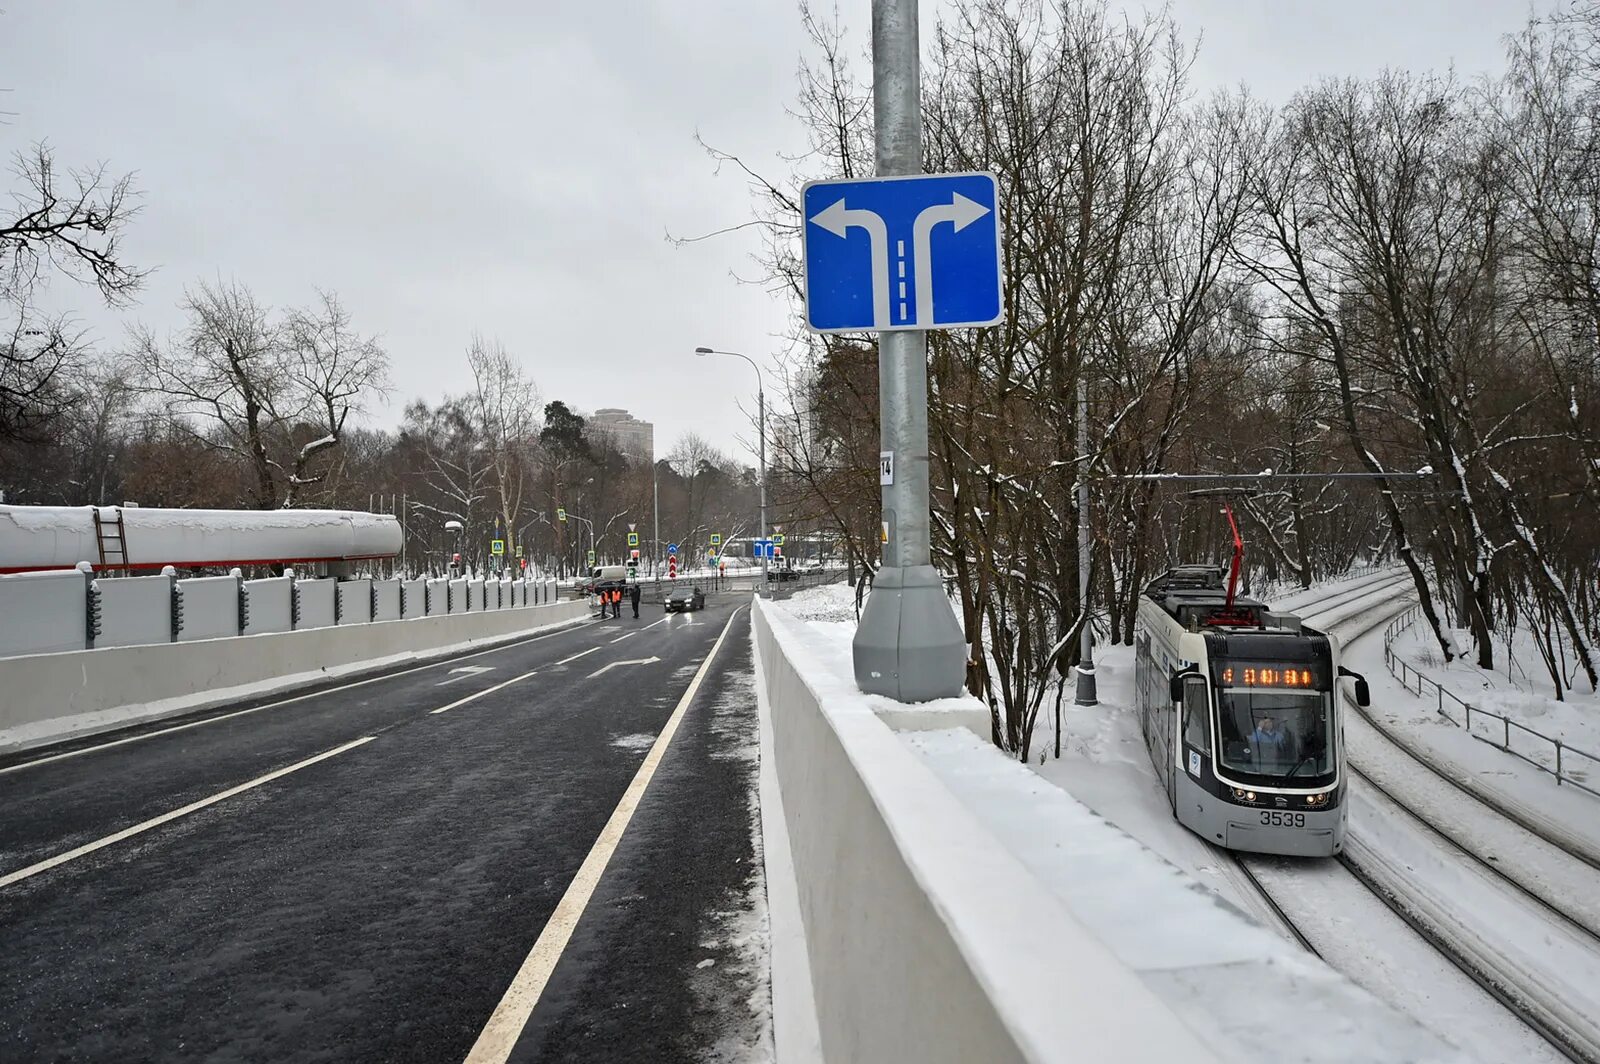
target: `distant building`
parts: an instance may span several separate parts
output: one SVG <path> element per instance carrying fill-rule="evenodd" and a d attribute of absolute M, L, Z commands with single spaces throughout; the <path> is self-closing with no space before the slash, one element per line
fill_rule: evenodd
<path fill-rule="evenodd" d="M 595 411 L 586 421 L 586 433 L 594 440 L 607 439 L 615 449 L 630 456 L 631 460 L 650 466 L 655 462 L 653 424 L 633 417 L 627 410 L 618 408 L 603 408 Z"/>

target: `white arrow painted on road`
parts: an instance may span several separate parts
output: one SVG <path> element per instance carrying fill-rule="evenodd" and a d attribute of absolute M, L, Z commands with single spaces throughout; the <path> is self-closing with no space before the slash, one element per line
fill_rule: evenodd
<path fill-rule="evenodd" d="M 643 659 L 624 660 L 609 663 L 587 677 L 589 679 L 595 678 L 613 668 L 629 665 L 644 665 L 659 662 L 661 658 L 653 656 Z"/>
<path fill-rule="evenodd" d="M 435 686 L 442 686 L 463 679 L 493 670 L 494 666 L 465 666 L 449 670 L 451 674 L 450 678 L 435 684 Z"/>
<path fill-rule="evenodd" d="M 890 287 L 887 226 L 875 211 L 849 208 L 842 197 L 831 205 L 810 218 L 811 222 L 840 237 L 845 237 L 850 227 L 866 228 L 869 236 L 872 259 L 873 327 L 880 328 L 890 326 Z"/>
<path fill-rule="evenodd" d="M 958 193 L 952 193 L 951 203 L 929 206 L 919 213 L 913 225 L 913 255 L 915 262 L 915 295 L 917 325 L 933 327 L 933 315 L 932 268 L 930 250 L 931 231 L 936 224 L 951 222 L 957 232 L 978 219 L 990 213 L 990 209 Z"/>

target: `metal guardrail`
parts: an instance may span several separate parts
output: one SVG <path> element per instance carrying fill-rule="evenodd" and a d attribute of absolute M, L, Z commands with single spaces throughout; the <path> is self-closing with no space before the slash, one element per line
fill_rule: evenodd
<path fill-rule="evenodd" d="M 1413 606 L 1392 620 L 1383 630 L 1383 648 L 1386 668 L 1409 692 L 1414 688 L 1418 698 L 1426 697 L 1426 688 L 1431 687 L 1436 698 L 1438 714 L 1458 727 L 1463 727 L 1472 738 L 1509 754 L 1554 777 L 1558 785 L 1566 784 L 1600 798 L 1600 790 L 1571 775 L 1568 770 L 1572 757 L 1580 758 L 1595 769 L 1600 769 L 1600 757 L 1545 734 L 1503 714 L 1474 706 L 1411 666 L 1392 650 L 1392 643 L 1397 636 L 1413 626 L 1421 613 L 1420 606 Z M 1554 752 L 1553 765 L 1512 747 L 1513 729 L 1549 744 Z M 1473 730 L 1474 716 L 1499 721 L 1499 738 Z M 1458 719 L 1444 708 L 1447 699 L 1460 708 L 1462 719 Z M 1585 770 L 1586 779 L 1592 770 Z"/>

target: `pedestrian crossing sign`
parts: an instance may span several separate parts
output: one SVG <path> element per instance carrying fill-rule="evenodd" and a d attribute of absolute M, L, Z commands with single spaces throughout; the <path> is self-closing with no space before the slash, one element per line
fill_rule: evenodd
<path fill-rule="evenodd" d="M 492 554 L 498 556 L 504 555 L 505 551 L 505 544 L 504 540 L 498 539 L 492 540 L 491 549 Z"/>
<path fill-rule="evenodd" d="M 774 533 L 772 539 L 775 545 L 782 546 L 785 542 L 785 536 L 780 532 L 778 533 Z"/>
<path fill-rule="evenodd" d="M 721 547 L 722 541 L 722 534 L 714 533 L 710 535 L 709 543 L 712 548 Z"/>
<path fill-rule="evenodd" d="M 631 548 L 639 546 L 639 534 L 636 532 L 629 532 L 627 538 L 627 545 Z"/>

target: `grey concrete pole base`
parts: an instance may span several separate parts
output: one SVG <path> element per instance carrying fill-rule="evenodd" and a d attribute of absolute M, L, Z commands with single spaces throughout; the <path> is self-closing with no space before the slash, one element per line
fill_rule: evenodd
<path fill-rule="evenodd" d="M 1098 704 L 1095 668 L 1092 664 L 1076 668 L 1077 677 L 1075 703 L 1080 706 L 1093 706 Z"/>
<path fill-rule="evenodd" d="M 959 695 L 963 692 L 967 647 L 962 630 L 951 608 L 938 572 L 933 566 L 885 567 L 879 571 L 865 604 L 853 643 L 854 673 L 860 690 L 911 703 Z"/>

